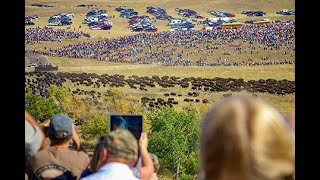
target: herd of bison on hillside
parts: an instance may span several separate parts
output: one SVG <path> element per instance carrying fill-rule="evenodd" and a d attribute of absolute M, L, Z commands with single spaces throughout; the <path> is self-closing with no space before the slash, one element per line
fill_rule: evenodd
<path fill-rule="evenodd" d="M 74 87 L 79 86 L 85 86 L 98 89 L 109 86 L 114 87 L 123 87 L 127 85 L 131 88 L 146 91 L 157 86 L 164 88 L 178 87 L 187 88 L 191 90 L 186 94 L 181 94 L 173 92 L 163 94 L 164 98 L 141 97 L 141 101 L 142 105 L 151 108 L 167 105 L 171 107 L 180 103 L 173 97 L 185 97 L 183 101 L 187 102 L 204 103 L 212 103 L 207 99 L 199 99 L 198 97 L 201 92 L 226 92 L 223 97 L 231 96 L 233 91 L 234 92 L 246 91 L 252 93 L 265 93 L 281 95 L 292 94 L 295 92 L 295 81 L 268 79 L 252 80 L 246 81 L 242 78 L 238 79 L 234 78 L 221 78 L 217 77 L 213 78 L 205 78 L 193 77 L 183 78 L 172 76 L 163 76 L 141 77 L 133 75 L 127 78 L 123 75 L 111 75 L 105 74 L 99 75 L 95 73 L 76 73 L 58 72 L 57 74 L 41 72 L 26 72 L 25 93 L 31 92 L 34 94 L 49 98 L 48 87 L 52 84 L 58 87 L 62 87 L 67 80 L 72 82 Z M 68 88 L 73 94 L 83 95 L 92 97 L 95 103 L 98 103 L 98 99 L 105 95 L 97 90 L 86 91 L 79 88 L 72 90 Z"/>

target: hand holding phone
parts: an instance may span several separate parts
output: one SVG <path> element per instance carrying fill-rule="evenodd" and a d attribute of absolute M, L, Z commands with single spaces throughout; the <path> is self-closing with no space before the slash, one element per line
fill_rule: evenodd
<path fill-rule="evenodd" d="M 140 148 L 143 148 L 147 149 L 148 145 L 148 140 L 147 135 L 144 131 L 141 135 L 141 136 L 139 140 L 139 144 Z"/>

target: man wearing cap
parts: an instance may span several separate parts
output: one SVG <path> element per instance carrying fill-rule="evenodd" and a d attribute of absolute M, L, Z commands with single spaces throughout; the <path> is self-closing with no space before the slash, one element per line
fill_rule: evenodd
<path fill-rule="evenodd" d="M 99 144 L 103 143 L 103 148 L 101 148 L 100 154 L 100 158 L 98 164 L 98 171 L 86 177 L 82 178 L 82 180 L 100 180 L 104 179 L 113 180 L 138 180 L 134 175 L 131 169 L 137 161 L 138 157 L 138 144 L 136 139 L 133 134 L 129 131 L 125 129 L 120 128 L 110 132 L 102 138 Z M 139 143 L 141 156 L 144 154 L 148 154 L 147 148 L 148 140 L 146 134 L 142 133 Z M 147 173 L 149 177 L 151 177 L 152 171 L 149 172 L 151 173 Z M 152 162 L 150 157 L 150 162 Z"/>
<path fill-rule="evenodd" d="M 76 132 L 73 124 L 71 118 L 63 114 L 56 114 L 50 118 L 49 126 L 47 132 L 49 138 L 51 143 L 50 146 L 40 151 L 34 156 L 30 158 L 27 167 L 27 171 L 29 179 L 58 178 L 56 177 L 67 179 L 79 179 L 81 172 L 85 169 L 89 162 L 89 156 L 84 152 L 80 145 L 80 139 Z M 76 146 L 77 151 L 69 149 L 69 141 L 72 139 Z"/>

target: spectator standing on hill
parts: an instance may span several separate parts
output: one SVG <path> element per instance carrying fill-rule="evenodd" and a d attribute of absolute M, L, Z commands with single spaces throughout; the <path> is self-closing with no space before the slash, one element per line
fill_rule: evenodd
<path fill-rule="evenodd" d="M 45 148 L 46 144 L 46 139 L 44 134 L 42 130 L 42 128 L 40 128 L 36 120 L 27 112 L 25 112 L 25 170 L 27 170 L 27 165 L 30 157 L 31 157 L 37 154 L 38 152 L 39 151 Z"/>
<path fill-rule="evenodd" d="M 98 165 L 100 157 L 100 152 L 103 147 L 104 147 L 103 144 L 104 140 L 104 136 L 102 136 L 98 141 L 97 145 L 95 147 L 93 154 L 91 158 L 90 163 L 87 168 L 83 171 L 80 177 L 81 178 L 88 176 L 93 173 L 95 173 L 98 169 Z"/>
<path fill-rule="evenodd" d="M 25 112 L 25 157 L 27 158 L 36 155 L 38 151 L 42 150 L 46 145 L 46 141 L 45 136 L 42 130 L 34 118 L 27 112 Z"/>
<path fill-rule="evenodd" d="M 82 178 L 84 180 L 97 180 L 101 179 L 116 180 L 135 180 L 139 179 L 135 177 L 131 168 L 136 164 L 138 157 L 138 145 L 137 141 L 133 135 L 127 130 L 121 128 L 113 131 L 102 137 L 97 145 L 101 147 L 99 154 L 99 159 L 96 167 L 97 171 L 89 176 Z M 148 140 L 146 134 L 142 133 L 139 143 L 142 162 L 148 164 L 153 163 L 147 151 Z M 141 176 L 145 176 L 145 178 L 141 177 L 141 179 L 149 180 L 153 172 L 153 168 L 151 164 L 150 169 L 148 169 L 144 172 L 141 171 Z"/>
<path fill-rule="evenodd" d="M 204 117 L 201 131 L 200 144 L 201 168 L 202 171 L 198 178 L 202 180 L 258 180 L 293 180 L 295 171 L 294 141 L 291 135 L 290 128 L 286 123 L 282 115 L 274 108 L 259 98 L 249 97 L 238 96 L 227 98 L 210 109 Z"/>
<path fill-rule="evenodd" d="M 151 153 L 149 153 L 151 157 L 153 163 L 154 169 L 154 171 L 150 180 L 157 180 L 159 179 L 157 175 L 157 173 L 160 168 L 160 166 L 158 158 L 155 154 Z"/>
<path fill-rule="evenodd" d="M 80 138 L 76 132 L 74 124 L 72 122 L 71 118 L 63 114 L 56 114 L 50 118 L 49 126 L 47 130 L 47 134 L 50 140 L 50 146 L 40 151 L 34 156 L 29 159 L 27 167 L 27 172 L 29 179 L 57 178 L 72 179 L 79 179 L 81 173 L 87 166 L 89 162 L 89 158 L 80 143 Z M 69 142 L 71 138 L 75 145 L 75 150 L 69 149 Z"/>

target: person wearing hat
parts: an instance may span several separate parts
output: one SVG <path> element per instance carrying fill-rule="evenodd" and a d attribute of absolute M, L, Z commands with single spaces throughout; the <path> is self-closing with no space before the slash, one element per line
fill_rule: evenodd
<path fill-rule="evenodd" d="M 105 179 L 112 180 L 139 180 L 134 175 L 131 168 L 136 164 L 138 157 L 138 144 L 136 139 L 133 134 L 129 131 L 125 129 L 119 128 L 103 136 L 100 140 L 97 145 L 101 147 L 100 150 L 99 160 L 98 160 L 96 169 L 99 169 L 92 174 L 81 179 L 82 180 L 101 180 Z M 140 151 L 141 156 L 143 161 L 148 163 L 148 159 L 152 164 L 151 158 L 144 159 L 148 154 L 147 147 L 148 141 L 146 133 L 142 133 L 139 141 Z M 150 171 L 144 173 L 148 180 L 151 176 L 153 171 L 153 167 Z"/>
<path fill-rule="evenodd" d="M 50 144 L 51 145 L 40 151 L 35 155 L 29 159 L 27 166 L 27 172 L 29 179 L 57 178 L 75 179 L 79 179 L 81 173 L 87 166 L 89 162 L 89 157 L 83 150 L 80 145 L 80 138 L 76 132 L 74 124 L 72 122 L 71 118 L 66 115 L 62 114 L 56 114 L 50 118 L 50 122 L 48 124 L 47 135 L 50 140 Z M 69 141 L 72 139 L 76 146 L 76 150 L 69 149 Z"/>

